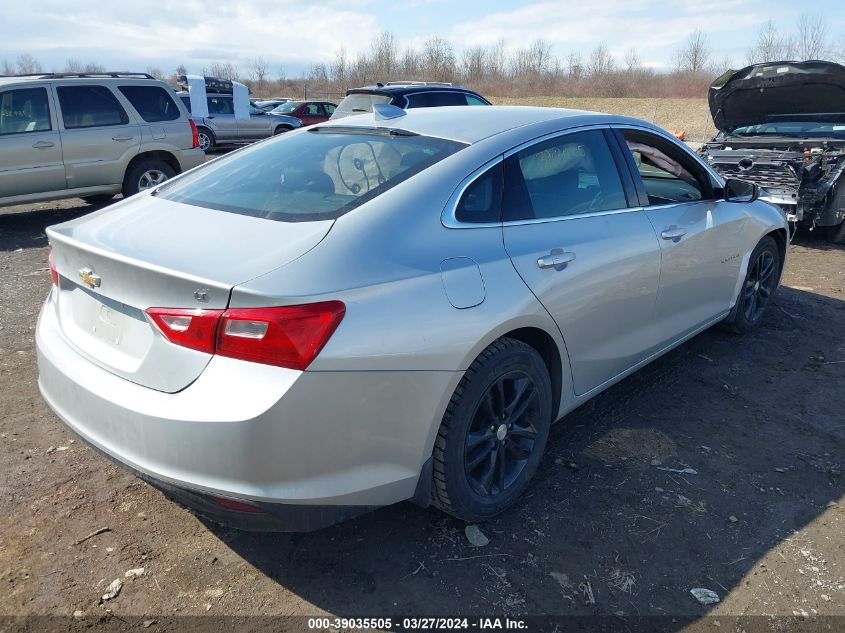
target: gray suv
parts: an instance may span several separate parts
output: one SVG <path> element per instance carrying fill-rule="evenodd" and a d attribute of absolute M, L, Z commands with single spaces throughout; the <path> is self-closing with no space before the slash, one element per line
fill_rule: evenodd
<path fill-rule="evenodd" d="M 199 144 L 203 151 L 207 152 L 218 146 L 252 143 L 302 126 L 301 121 L 295 117 L 287 116 L 270 115 L 250 104 L 249 108 L 249 119 L 235 119 L 233 97 L 231 93 L 207 93 L 207 100 L 209 117 L 196 117 L 198 132 Z M 178 95 L 189 112 L 191 108 L 189 94 L 181 90 Z"/>
<path fill-rule="evenodd" d="M 194 124 L 179 100 L 165 83 L 143 73 L 105 73 L 91 74 L 48 73 L 32 75 L 0 77 L 0 206 L 78 197 L 92 203 L 107 200 L 119 193 L 127 196 L 155 186 L 177 174 L 201 164 L 204 160 Z"/>

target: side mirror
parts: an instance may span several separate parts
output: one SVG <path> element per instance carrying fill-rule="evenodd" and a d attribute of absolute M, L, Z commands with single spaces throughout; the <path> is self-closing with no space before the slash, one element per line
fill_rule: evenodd
<path fill-rule="evenodd" d="M 738 202 L 745 203 L 752 202 L 759 197 L 760 189 L 758 185 L 751 182 L 738 179 L 727 179 L 724 188 L 724 199 L 729 202 Z"/>

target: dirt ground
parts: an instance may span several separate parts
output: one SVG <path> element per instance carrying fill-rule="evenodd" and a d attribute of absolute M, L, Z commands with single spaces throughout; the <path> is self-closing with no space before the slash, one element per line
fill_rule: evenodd
<path fill-rule="evenodd" d="M 785 631 L 804 621 L 833 631 L 845 628 L 845 481 L 842 477 L 845 440 L 845 249 L 805 235 L 791 247 L 783 285 L 760 330 L 746 338 L 709 330 L 602 395 L 555 426 L 544 462 L 528 495 L 513 510 L 480 527 L 491 542 L 480 549 L 469 545 L 462 522 L 405 502 L 312 534 L 247 534 L 204 522 L 91 450 L 66 429 L 39 398 L 33 336 L 37 312 L 50 287 L 44 227 L 92 211 L 79 200 L 0 210 L 0 615 L 62 615 L 66 631 L 116 619 L 141 630 L 134 616 L 143 616 L 150 631 L 179 629 L 172 617 L 185 614 L 219 616 L 330 614 L 342 616 L 497 615 L 603 616 L 628 630 L 655 615 L 664 630 L 679 630 L 700 617 L 710 630 L 734 616 L 789 616 Z M 705 607 L 690 594 L 695 587 L 713 590 L 722 602 Z M 117 577 L 125 582 L 119 596 L 105 603 L 100 598 Z M 144 567 L 143 576 L 127 580 L 127 570 Z M 18 620 L 19 629 L 38 630 L 37 626 Z M 77 543 L 101 527 L 109 531 Z"/>

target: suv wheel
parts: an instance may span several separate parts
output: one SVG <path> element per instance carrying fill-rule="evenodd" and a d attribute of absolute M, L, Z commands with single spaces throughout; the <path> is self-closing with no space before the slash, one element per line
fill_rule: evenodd
<path fill-rule="evenodd" d="M 163 161 L 154 159 L 143 159 L 138 162 L 129 169 L 126 174 L 123 185 L 123 194 L 125 198 L 141 191 L 153 188 L 161 184 L 175 175 L 174 169 L 167 163 Z"/>
<path fill-rule="evenodd" d="M 485 520 L 503 512 L 512 505 L 525 490 L 536 471 L 547 442 L 552 415 L 552 394 L 550 378 L 544 362 L 536 350 L 523 342 L 503 337 L 488 346 L 472 364 L 457 387 L 445 414 L 435 442 L 433 457 L 432 503 L 446 512 L 467 521 Z"/>
<path fill-rule="evenodd" d="M 210 152 L 215 147 L 215 139 L 213 133 L 205 127 L 198 127 L 198 137 L 199 147 L 206 153 Z"/>

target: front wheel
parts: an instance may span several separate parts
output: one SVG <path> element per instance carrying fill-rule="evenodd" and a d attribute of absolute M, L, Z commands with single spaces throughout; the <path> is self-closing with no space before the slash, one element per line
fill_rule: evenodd
<path fill-rule="evenodd" d="M 175 170 L 167 163 L 163 161 L 154 159 L 142 159 L 135 164 L 127 171 L 123 185 L 123 193 L 124 197 L 130 196 L 142 191 L 153 188 L 163 183 L 175 175 Z"/>
<path fill-rule="evenodd" d="M 537 469 L 547 441 L 552 415 L 552 393 L 549 373 L 542 358 L 535 349 L 516 339 L 502 338 L 489 345 L 472 364 L 457 387 L 448 406 L 436 439 L 433 457 L 432 503 L 442 510 L 466 521 L 478 521 L 488 519 L 508 509 L 525 490 Z"/>
<path fill-rule="evenodd" d="M 283 125 L 284 126 L 280 126 L 276 127 L 273 133 L 274 136 L 277 135 L 285 133 L 290 131 L 294 129 L 289 126 Z"/>
<path fill-rule="evenodd" d="M 782 262 L 779 250 L 775 241 L 772 237 L 767 236 L 762 239 L 752 253 L 750 258 L 747 272 L 739 293 L 735 306 L 724 323 L 727 328 L 738 333 L 748 333 L 759 327 L 769 302 L 777 287 L 780 276 Z"/>

